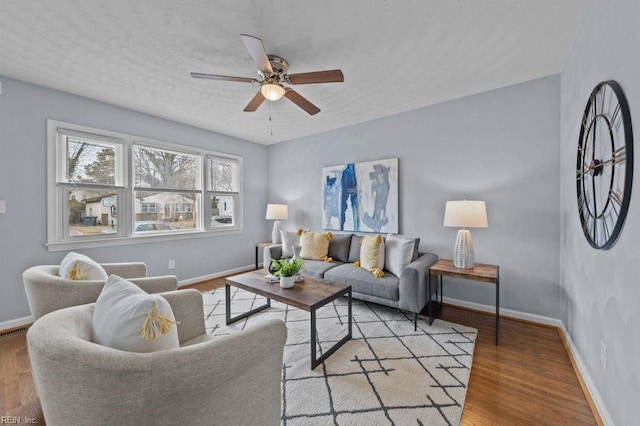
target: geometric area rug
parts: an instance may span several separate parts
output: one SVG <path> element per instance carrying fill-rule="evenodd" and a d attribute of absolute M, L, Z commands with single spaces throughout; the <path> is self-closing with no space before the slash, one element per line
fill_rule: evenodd
<path fill-rule="evenodd" d="M 310 370 L 310 313 L 273 300 L 270 308 L 227 326 L 225 324 L 225 290 L 221 288 L 203 294 L 207 332 L 216 337 L 241 331 L 269 318 L 279 318 L 286 322 L 288 331 L 282 370 L 282 425 L 292 426 L 305 425 L 458 425 L 461 418 L 472 362 L 477 330 L 437 319 L 430 327 L 425 319 L 418 318 L 418 330 L 414 332 L 413 317 L 395 309 L 352 299 L 353 327 L 352 338 L 315 369 Z M 317 310 L 318 347 L 318 356 L 347 333 L 347 298 L 340 298 Z M 265 298 L 231 286 L 233 317 L 265 303 Z"/>

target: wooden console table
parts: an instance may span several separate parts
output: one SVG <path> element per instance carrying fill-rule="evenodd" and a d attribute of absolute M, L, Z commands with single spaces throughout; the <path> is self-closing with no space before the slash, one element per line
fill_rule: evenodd
<path fill-rule="evenodd" d="M 451 277 L 482 282 L 486 282 L 495 284 L 495 344 L 498 345 L 499 325 L 499 266 L 495 265 L 476 263 L 473 268 L 457 268 L 453 265 L 453 261 L 449 259 L 440 259 L 435 265 L 430 268 L 430 274 L 439 276 L 440 294 L 440 306 L 442 306 L 442 290 L 443 276 Z M 431 283 L 429 279 L 428 290 L 431 295 Z M 430 308 L 430 323 L 433 321 Z"/>

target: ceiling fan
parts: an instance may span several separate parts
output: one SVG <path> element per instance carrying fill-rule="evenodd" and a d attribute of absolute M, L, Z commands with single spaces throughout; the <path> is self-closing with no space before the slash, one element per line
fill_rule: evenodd
<path fill-rule="evenodd" d="M 343 82 L 345 77 L 340 69 L 293 74 L 287 74 L 289 64 L 284 58 L 274 55 L 267 54 L 261 39 L 250 35 L 241 34 L 241 38 L 257 67 L 261 79 L 198 73 L 190 73 L 192 78 L 252 83 L 260 84 L 260 89 L 244 109 L 245 112 L 255 112 L 264 100 L 276 101 L 284 96 L 312 116 L 321 110 L 290 87 L 284 87 L 284 83 L 293 85 L 322 83 Z"/>

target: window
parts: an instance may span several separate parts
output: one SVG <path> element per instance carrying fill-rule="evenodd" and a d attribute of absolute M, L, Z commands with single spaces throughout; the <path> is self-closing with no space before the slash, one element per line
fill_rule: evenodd
<path fill-rule="evenodd" d="M 136 237 L 181 238 L 241 231 L 241 189 L 242 157 L 209 152 L 191 147 L 165 143 L 48 120 L 48 245 L 51 250 L 63 250 L 78 247 L 125 244 L 135 241 Z"/>
<path fill-rule="evenodd" d="M 232 227 L 236 224 L 237 218 L 236 214 L 239 196 L 238 183 L 238 162 L 231 159 L 211 156 L 207 159 L 208 165 L 208 187 L 207 196 L 211 213 L 211 221 L 210 225 L 212 229 L 228 227 Z"/>
<path fill-rule="evenodd" d="M 153 203 L 158 205 L 159 212 L 154 219 L 166 223 L 171 223 L 172 227 L 156 227 L 155 230 L 163 232 L 172 232 L 178 230 L 193 230 L 199 228 L 197 212 L 200 204 L 201 172 L 201 156 L 186 152 L 181 152 L 143 145 L 136 144 L 133 148 L 134 158 L 135 196 L 141 203 Z M 140 219 L 136 214 L 136 220 Z"/>
<path fill-rule="evenodd" d="M 141 213 L 144 214 L 155 214 L 157 211 L 157 205 L 154 203 L 142 202 L 141 205 Z"/>

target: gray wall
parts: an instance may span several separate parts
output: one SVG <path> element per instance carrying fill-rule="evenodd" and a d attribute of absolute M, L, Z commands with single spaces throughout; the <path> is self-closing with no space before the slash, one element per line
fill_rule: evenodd
<path fill-rule="evenodd" d="M 323 166 L 395 157 L 399 158 L 400 233 L 421 237 L 421 250 L 433 252 L 451 259 L 457 229 L 443 227 L 444 206 L 447 200 L 478 199 L 487 201 L 489 228 L 472 230 L 477 262 L 500 264 L 501 270 L 501 307 L 559 318 L 564 309 L 559 284 L 559 105 L 560 77 L 556 75 L 439 104 L 309 137 L 269 146 L 269 202 L 289 203 L 290 219 L 282 224 L 288 230 L 306 226 L 316 230 L 321 228 L 322 191 L 321 170 Z M 493 286 L 455 280 L 446 285 L 445 296 L 494 306 Z"/>
<path fill-rule="evenodd" d="M 640 3 L 636 1 L 590 1 L 585 18 L 561 75 L 561 203 L 561 282 L 567 294 L 567 314 L 565 323 L 615 423 L 619 425 L 637 424 L 640 417 L 640 331 L 640 283 L 638 266 L 640 262 L 640 182 L 638 178 L 640 137 Z M 615 246 L 607 251 L 592 249 L 584 238 L 578 217 L 575 187 L 575 161 L 581 118 L 590 92 L 599 81 L 615 79 L 622 85 L 630 105 L 635 138 L 635 179 L 629 212 L 621 235 Z M 608 355 L 607 370 L 602 369 L 600 359 L 600 340 L 606 343 Z"/>
<path fill-rule="evenodd" d="M 194 146 L 244 156 L 244 230 L 242 234 L 84 250 L 82 252 L 101 262 L 132 261 L 145 261 L 151 275 L 175 273 L 181 280 L 253 264 L 255 242 L 264 240 L 269 232 L 264 216 L 266 202 L 267 146 L 260 145 L 57 91 L 6 78 L 0 77 L 3 84 L 0 99 L 0 199 L 7 200 L 7 214 L 0 217 L 0 322 L 24 317 L 30 314 L 22 284 L 22 271 L 35 264 L 58 264 L 66 252 L 49 253 L 44 245 L 46 241 L 46 119 L 54 119 L 169 142 Z M 168 271 L 168 259 L 176 259 L 175 271 Z"/>

